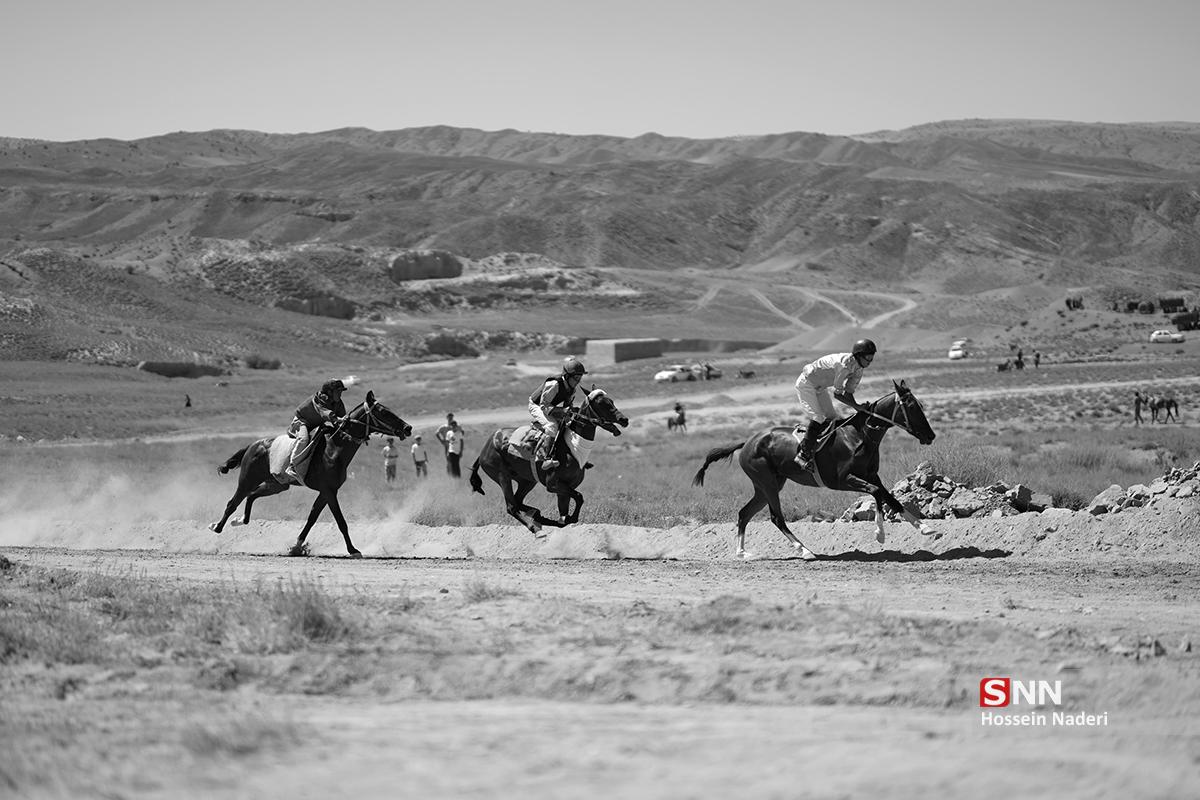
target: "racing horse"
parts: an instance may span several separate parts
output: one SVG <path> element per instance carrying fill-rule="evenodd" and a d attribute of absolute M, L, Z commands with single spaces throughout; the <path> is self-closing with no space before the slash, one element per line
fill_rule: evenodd
<path fill-rule="evenodd" d="M 904 381 L 893 382 L 894 391 L 868 404 L 866 409 L 843 421 L 835 422 L 823 432 L 812 471 L 803 470 L 793 461 L 799 450 L 799 441 L 791 428 L 777 427 L 759 431 L 743 442 L 711 450 L 693 479 L 693 485 L 702 486 L 708 465 L 741 450 L 738 463 L 754 485 L 754 495 L 738 512 L 737 557 L 750 558 L 745 549 L 745 530 L 749 520 L 765 506 L 769 508 L 771 520 L 806 561 L 817 558 L 789 529 L 783 516 L 780 503 L 780 491 L 789 479 L 806 486 L 871 494 L 876 502 L 877 542 L 885 542 L 882 510 L 884 503 L 925 535 L 935 535 L 935 531 L 902 505 L 898 499 L 884 487 L 878 473 L 880 442 L 888 430 L 895 426 L 912 435 L 923 445 L 931 444 L 936 435 L 929 424 L 921 404 Z"/>
<path fill-rule="evenodd" d="M 473 491 L 484 495 L 483 483 L 479 473 L 480 469 L 501 487 L 508 513 L 519 521 L 532 533 L 540 537 L 542 526 L 564 527 L 578 521 L 584 498 L 576 489 L 584 479 L 590 451 L 594 447 L 596 431 L 600 427 L 615 436 L 621 435 L 620 428 L 629 426 L 629 418 L 619 410 L 612 399 L 604 390 L 593 388 L 586 396 L 578 409 L 568 409 L 553 446 L 553 457 L 560 462 L 558 467 L 548 472 L 537 467 L 528 459 L 513 455 L 507 447 L 515 428 L 499 429 L 486 439 L 470 471 L 469 481 Z M 544 518 L 536 507 L 525 504 L 525 498 L 539 483 L 557 497 L 560 521 Z"/>
<path fill-rule="evenodd" d="M 324 435 L 317 437 L 304 483 L 318 493 L 301 533 L 290 551 L 293 556 L 305 553 L 305 539 L 321 512 L 328 506 L 339 528 L 351 557 L 361 557 L 360 551 L 354 547 L 336 494 L 345 481 L 348 467 L 360 447 L 374 434 L 394 437 L 402 441 L 411 434 L 412 427 L 375 398 L 373 392 L 368 392 L 364 402 L 355 407 L 335 426 Z M 244 498 L 245 506 L 243 520 L 231 524 L 245 524 L 249 522 L 253 503 L 258 498 L 281 493 L 295 484 L 279 482 L 272 474 L 269 461 L 271 446 L 276 436 L 257 440 L 233 454 L 217 469 L 221 475 L 240 467 L 237 487 L 220 520 L 209 525 L 210 530 L 220 534 L 226 522 Z"/>

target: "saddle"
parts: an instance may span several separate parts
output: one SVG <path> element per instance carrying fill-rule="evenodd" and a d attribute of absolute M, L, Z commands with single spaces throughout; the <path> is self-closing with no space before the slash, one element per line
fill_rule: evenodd
<path fill-rule="evenodd" d="M 286 472 L 296 440 L 290 433 L 283 433 L 271 439 L 264 439 L 263 442 L 269 442 L 269 452 L 268 459 L 269 469 L 273 479 L 278 483 L 285 485 L 302 485 L 288 476 Z M 327 436 L 323 427 L 314 431 L 310 437 L 306 447 L 299 455 L 296 472 L 303 478 L 306 474 L 311 456 L 319 440 Z"/>
<path fill-rule="evenodd" d="M 543 432 L 531 424 L 525 424 L 508 433 L 506 439 L 493 442 L 498 450 L 506 451 L 514 457 L 532 462 L 536 448 Z M 497 437 L 499 438 L 506 431 L 497 431 Z"/>

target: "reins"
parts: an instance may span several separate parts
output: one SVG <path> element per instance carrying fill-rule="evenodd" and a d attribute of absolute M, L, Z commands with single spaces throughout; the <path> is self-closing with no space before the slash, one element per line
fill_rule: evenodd
<path fill-rule="evenodd" d="M 874 401 L 876 402 L 872 405 L 876 405 L 888 397 L 894 395 L 897 397 L 897 405 L 900 411 L 903 415 L 903 422 L 894 417 L 887 417 L 877 413 L 872 409 L 862 409 L 862 413 L 888 423 L 901 429 L 915 437 L 917 436 L 909 424 L 909 418 L 907 409 L 899 396 L 898 392 L 894 391 Z"/>

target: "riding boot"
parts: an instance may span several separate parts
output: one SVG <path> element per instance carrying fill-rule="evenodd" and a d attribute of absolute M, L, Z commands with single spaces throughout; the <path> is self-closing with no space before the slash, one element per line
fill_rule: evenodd
<path fill-rule="evenodd" d="M 821 421 L 811 420 L 808 425 L 797 455 L 793 461 L 804 471 L 810 471 L 814 468 L 815 448 L 819 434 L 824 425 Z"/>
<path fill-rule="evenodd" d="M 557 468 L 560 464 L 558 460 L 554 459 L 549 451 L 552 441 L 549 437 L 543 436 L 539 442 L 534 454 L 534 460 L 540 467 L 544 471 L 549 471 Z"/>

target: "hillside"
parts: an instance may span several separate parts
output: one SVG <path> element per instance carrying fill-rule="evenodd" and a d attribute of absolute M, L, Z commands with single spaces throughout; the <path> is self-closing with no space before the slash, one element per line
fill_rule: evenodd
<path fill-rule="evenodd" d="M 895 314 L 888 325 L 949 332 L 981 320 L 1001 332 L 1072 293 L 1101 295 L 1117 286 L 1147 295 L 1191 292 L 1200 279 L 1200 124 L 1115 125 L 1013 120 L 966 120 L 844 138 L 804 132 L 702 141 L 648 134 L 633 139 L 435 127 L 379 132 L 357 128 L 298 135 L 223 130 L 172 134 L 135 141 L 51 142 L 0 138 L 0 319 L 12 357 L 89 358 L 106 349 L 122 364 L 150 350 L 221 360 L 251 348 L 238 320 L 253 318 L 275 328 L 262 345 L 277 350 L 311 339 L 367 342 L 353 347 L 384 355 L 422 351 L 415 342 L 440 327 L 549 333 L 564 337 L 663 333 L 783 341 L 816 327 L 853 327 L 906 301 L 879 306 L 864 290 L 918 300 L 912 309 Z M 1033 289 L 1039 306 L 996 301 L 997 293 Z M 140 330 L 112 340 L 113 317 Z M 847 292 L 863 313 L 832 297 Z"/>

